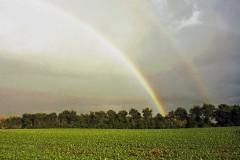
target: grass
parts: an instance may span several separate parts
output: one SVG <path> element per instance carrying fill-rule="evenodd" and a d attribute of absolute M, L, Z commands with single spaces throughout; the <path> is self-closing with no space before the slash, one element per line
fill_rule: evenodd
<path fill-rule="evenodd" d="M 108 130 L 86 129 L 36 129 L 4 130 L 0 130 L 0 159 L 195 159 L 240 159 L 240 127 L 229 127 L 227 128 L 206 128 L 184 129 L 149 130 Z"/>

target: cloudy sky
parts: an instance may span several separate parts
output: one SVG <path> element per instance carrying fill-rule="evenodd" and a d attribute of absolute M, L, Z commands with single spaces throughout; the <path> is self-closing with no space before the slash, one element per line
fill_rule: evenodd
<path fill-rule="evenodd" d="M 206 102 L 217 105 L 222 103 L 233 104 L 240 104 L 240 16 L 240 0 L 234 0 L 138 0 L 54 0 L 50 1 L 38 0 L 0 0 L 0 115 L 42 112 L 59 112 L 65 109 L 72 109 L 82 113 L 93 111 L 113 109 L 117 110 L 135 108 L 140 110 L 145 107 L 149 107 L 158 112 L 157 107 L 144 86 L 129 67 L 133 66 L 138 69 L 162 101 L 168 111 L 181 106 L 187 108 Z"/>

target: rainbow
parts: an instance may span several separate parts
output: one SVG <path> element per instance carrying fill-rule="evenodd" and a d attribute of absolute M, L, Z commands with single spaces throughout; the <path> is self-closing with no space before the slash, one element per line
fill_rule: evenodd
<path fill-rule="evenodd" d="M 204 102 L 205 103 L 209 104 L 211 103 L 211 99 L 208 93 L 208 92 L 204 86 L 203 82 L 201 81 L 199 76 L 193 66 L 192 63 L 188 63 L 187 61 L 184 63 L 183 63 L 186 69 L 186 70 L 192 79 L 195 83 L 195 85 L 197 88 L 201 97 L 203 98 Z"/>
<path fill-rule="evenodd" d="M 63 16 L 72 22 L 84 28 L 89 34 L 94 36 L 102 45 L 106 47 L 112 51 L 112 53 L 115 53 L 120 61 L 129 69 L 138 80 L 139 82 L 144 88 L 147 93 L 154 103 L 154 104 L 162 115 L 166 115 L 167 114 L 167 110 L 160 96 L 157 95 L 157 94 L 152 87 L 140 70 L 138 69 L 136 65 L 129 60 L 125 53 L 124 53 L 106 38 L 100 33 L 95 30 L 90 26 L 88 24 L 81 20 L 77 17 L 58 7 L 51 4 L 51 3 L 41 1 L 28 1 L 33 3 L 34 2 L 39 6 L 44 8 L 45 9 L 53 11 Z"/>
<path fill-rule="evenodd" d="M 50 10 L 63 16 L 72 22 L 84 28 L 89 34 L 94 36 L 101 44 L 111 50 L 111 52 L 115 54 L 118 58 L 129 70 L 135 76 L 153 101 L 155 106 L 156 106 L 161 114 L 165 115 L 167 114 L 167 110 L 161 98 L 153 88 L 142 73 L 137 67 L 134 63 L 132 63 L 123 51 L 122 51 L 113 44 L 105 36 L 98 32 L 92 27 L 74 15 L 59 7 L 45 1 L 29 1 L 37 3 L 37 5 L 49 10 Z M 172 44 L 176 51 L 180 56 L 184 66 L 191 79 L 194 81 L 196 88 L 203 99 L 205 103 L 211 103 L 210 97 L 205 87 L 192 63 L 193 62 L 188 61 L 186 57 L 184 59 L 184 55 L 181 50 L 177 45 L 177 43 L 170 33 L 166 30 L 169 30 L 163 25 L 162 24 L 160 20 L 154 13 L 150 13 L 151 15 L 152 21 L 153 23 L 159 30 L 169 41 Z"/>

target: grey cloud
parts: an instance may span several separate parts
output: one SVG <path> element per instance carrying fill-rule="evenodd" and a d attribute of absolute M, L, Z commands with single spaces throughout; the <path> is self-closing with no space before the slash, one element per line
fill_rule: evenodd
<path fill-rule="evenodd" d="M 223 18 L 227 23 L 230 27 L 233 30 L 239 34 L 240 22 L 240 17 L 237 15 L 240 15 L 240 1 L 238 0 L 228 0 L 230 1 L 223 0 L 219 0 L 215 5 L 215 12 Z"/>
<path fill-rule="evenodd" d="M 163 33 L 159 32 L 159 29 L 156 27 L 152 27 L 152 29 L 148 31 L 148 32 L 144 38 L 131 50 L 131 53 L 135 53 L 131 55 L 131 60 L 139 67 L 141 71 L 147 74 L 150 74 L 159 73 L 159 71 L 165 70 L 171 66 L 170 64 L 174 63 L 176 60 L 171 57 L 174 57 L 176 53 L 176 49 L 170 41 L 168 37 Z"/>
<path fill-rule="evenodd" d="M 217 34 L 213 37 L 213 38 L 211 42 L 206 49 L 206 51 L 201 55 L 195 58 L 194 62 L 197 66 L 201 67 L 200 66 L 212 65 L 216 63 L 223 63 L 221 64 L 228 63 L 232 63 L 236 64 L 239 62 L 240 56 L 239 49 L 240 51 L 240 36 L 230 32 L 222 32 Z"/>
<path fill-rule="evenodd" d="M 180 19 L 189 18 L 191 16 L 194 9 L 194 6 L 192 4 L 188 3 L 185 1 L 173 0 L 169 0 L 171 1 L 167 1 L 167 5 L 170 12 L 171 11 L 173 15 L 174 19 Z"/>
<path fill-rule="evenodd" d="M 40 74 L 47 73 L 45 72 L 50 70 L 50 68 L 48 66 L 44 65 L 36 65 L 28 61 L 24 61 L 24 57 L 23 60 L 17 60 L 11 59 L 5 56 L 1 55 L 1 52 L 0 54 L 0 73 L 3 74 L 12 74 L 16 73 L 21 74 L 27 73 L 28 74 Z"/>
<path fill-rule="evenodd" d="M 6 87 L 24 89 L 39 91 L 58 93 L 63 93 L 73 95 L 78 95 L 93 96 L 117 98 L 120 97 L 130 97 L 135 98 L 139 96 L 142 97 L 147 97 L 146 94 L 139 83 L 137 83 L 136 77 L 131 74 L 125 73 L 125 75 L 109 72 L 111 68 L 104 73 L 100 73 L 96 72 L 95 74 L 74 73 L 61 71 L 57 71 L 46 65 L 41 65 L 33 63 L 30 61 L 24 61 L 23 58 L 21 60 L 13 59 L 2 56 L 0 56 L 0 87 Z"/>
<path fill-rule="evenodd" d="M 11 58 L 15 56 L 5 56 L 13 54 L 5 51 L 0 51 L 0 74 L 5 75 L 31 75 L 56 77 L 69 78 L 73 78 L 92 79 L 100 77 L 109 77 L 113 76 L 122 75 L 121 70 L 125 70 L 120 68 L 122 66 L 109 64 L 113 67 L 105 67 L 107 66 L 102 67 L 102 69 L 98 67 L 99 70 L 93 73 L 92 71 L 87 72 L 80 68 L 83 71 L 76 72 L 68 71 L 63 69 L 61 70 L 57 70 L 48 64 L 38 56 L 35 57 L 40 59 L 37 63 L 33 62 L 31 62 L 30 58 L 34 58 L 32 57 L 25 56 L 18 58 Z M 121 71 L 116 73 L 116 70 Z M 66 62 L 70 61 L 66 59 Z M 94 62 L 88 62 L 90 63 L 88 64 L 92 63 Z M 56 61 L 58 60 L 56 57 Z M 81 60 L 78 61 L 81 62 Z"/>
<path fill-rule="evenodd" d="M 167 108 L 171 109 L 175 109 L 176 107 L 183 106 L 187 108 L 190 107 L 195 104 L 199 104 L 204 103 L 204 100 L 199 91 L 199 89 L 191 74 L 188 70 L 188 67 L 186 63 L 181 62 L 172 67 L 172 69 L 150 77 L 151 82 L 154 84 L 154 88 L 156 88 L 159 94 L 162 98 Z"/>
<path fill-rule="evenodd" d="M 232 33 L 227 32 L 225 33 L 220 33 L 214 37 L 212 41 L 209 45 L 206 51 L 199 56 L 195 58 L 194 63 L 197 68 L 199 73 L 204 80 L 212 96 L 213 100 L 217 103 L 239 103 L 239 100 L 237 98 L 240 94 L 239 88 L 240 86 L 240 79 L 239 75 L 240 71 L 240 36 Z"/>
<path fill-rule="evenodd" d="M 148 102 L 138 99 L 113 99 L 109 100 L 97 98 L 88 98 L 73 96 L 61 95 L 43 92 L 37 92 L 4 88 L 0 88 L 0 115 L 7 115 L 11 114 L 18 115 L 25 113 L 48 112 L 46 113 L 53 112 L 60 112 L 66 109 L 70 110 L 72 109 L 77 111 L 81 113 L 86 113 L 90 111 L 104 110 L 111 109 L 115 109 L 119 110 L 122 109 L 122 106 L 129 108 L 130 107 L 139 107 L 139 104 L 142 104 L 142 106 L 147 106 Z"/>

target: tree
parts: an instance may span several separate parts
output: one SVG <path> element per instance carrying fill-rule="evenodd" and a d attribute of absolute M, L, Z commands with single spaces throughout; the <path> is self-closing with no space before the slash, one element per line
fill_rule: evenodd
<path fill-rule="evenodd" d="M 77 120 L 77 118 L 76 111 L 72 111 L 74 110 L 70 111 L 66 110 L 64 111 L 58 115 L 58 117 L 59 125 L 63 127 L 73 127 L 73 126 Z"/>
<path fill-rule="evenodd" d="M 141 117 L 141 113 L 139 112 L 138 111 L 138 110 L 131 108 L 130 112 L 129 110 L 129 115 L 131 115 L 131 120 L 130 118 L 131 124 L 131 128 L 137 129 L 138 128 L 140 124 L 139 125 L 139 121 Z"/>
<path fill-rule="evenodd" d="M 233 124 L 233 125 L 238 126 L 240 126 L 240 105 L 235 105 L 232 107 L 231 114 L 231 120 Z"/>
<path fill-rule="evenodd" d="M 169 112 L 166 117 L 169 118 L 176 118 L 175 115 L 174 111 L 173 110 Z"/>
<path fill-rule="evenodd" d="M 40 127 L 41 128 L 46 127 L 46 122 L 47 114 L 43 113 L 35 113 L 34 115 L 35 127 L 39 128 Z"/>
<path fill-rule="evenodd" d="M 164 117 L 159 113 L 153 118 L 154 120 L 155 128 L 158 129 L 160 129 L 165 128 L 164 123 Z"/>
<path fill-rule="evenodd" d="M 6 123 L 6 118 L 2 116 L 0 118 L 0 129 L 6 128 L 5 121 Z"/>
<path fill-rule="evenodd" d="M 122 110 L 118 112 L 117 117 L 118 119 L 117 128 L 127 128 L 128 126 L 127 117 L 126 117 L 128 114 L 128 112 L 124 110 Z"/>
<path fill-rule="evenodd" d="M 152 110 L 148 108 L 144 108 L 146 109 L 143 109 L 142 114 L 143 112 L 143 120 L 144 128 L 148 129 L 149 128 L 153 128 L 152 115 Z"/>
<path fill-rule="evenodd" d="M 136 120 L 140 119 L 141 115 L 141 114 L 138 110 L 131 108 L 130 112 L 129 110 L 129 115 L 131 115 L 134 120 Z"/>
<path fill-rule="evenodd" d="M 187 122 L 186 127 L 189 128 L 194 128 L 198 127 L 198 124 L 196 120 L 195 121 L 195 116 L 191 114 L 189 114 L 187 118 Z"/>
<path fill-rule="evenodd" d="M 179 120 L 176 118 L 170 118 L 166 117 L 164 120 L 164 124 L 165 128 L 182 128 L 186 127 L 186 122 L 187 124 L 186 120 Z"/>
<path fill-rule="evenodd" d="M 115 128 L 116 127 L 117 119 L 117 113 L 116 112 L 112 110 L 108 110 L 107 112 L 108 122 L 109 128 Z"/>
<path fill-rule="evenodd" d="M 97 127 L 98 128 L 106 128 L 105 121 L 106 123 L 106 117 L 107 119 L 106 114 L 104 111 L 97 111 L 99 112 L 95 112 L 96 121 Z"/>
<path fill-rule="evenodd" d="M 30 114 L 26 113 L 22 115 L 22 127 L 25 128 L 33 128 L 35 124 L 35 118 L 34 114 Z"/>
<path fill-rule="evenodd" d="M 22 125 L 22 118 L 21 117 L 13 116 L 15 115 L 10 115 L 9 118 L 8 117 L 5 121 L 5 127 L 9 129 L 20 129 Z"/>
<path fill-rule="evenodd" d="M 174 111 L 173 115 L 174 113 L 175 118 L 172 119 L 174 119 L 173 122 L 175 128 L 185 128 L 187 123 L 187 116 L 188 116 L 187 112 L 184 108 L 180 107 L 179 107 Z"/>
<path fill-rule="evenodd" d="M 225 104 L 221 104 L 217 107 L 219 108 L 215 111 L 215 120 L 217 121 L 217 125 L 224 126 L 229 126 L 233 125 L 231 119 L 231 115 L 232 107 Z"/>
<path fill-rule="evenodd" d="M 90 112 L 90 114 L 89 115 L 85 115 L 86 121 L 89 129 L 90 128 L 96 128 L 97 124 L 95 113 L 96 112 Z"/>
<path fill-rule="evenodd" d="M 212 126 L 212 121 L 214 117 L 215 107 L 214 105 L 210 104 L 203 104 L 202 108 L 203 120 L 205 126 Z"/>
<path fill-rule="evenodd" d="M 83 114 L 79 114 L 81 115 L 76 115 L 75 122 L 74 120 L 73 127 L 76 128 L 91 128 L 90 124 L 88 124 L 89 116 L 90 115 L 84 114 L 86 115 Z"/>
<path fill-rule="evenodd" d="M 179 120 L 182 120 L 183 121 L 187 119 L 187 112 L 184 108 L 180 107 L 176 109 L 174 113 L 175 117 Z"/>
<path fill-rule="evenodd" d="M 56 127 L 57 127 L 57 115 L 54 111 L 53 113 L 47 114 L 46 117 L 46 127 L 50 128 L 51 127 L 52 128 L 53 126 L 53 128 Z"/>
<path fill-rule="evenodd" d="M 0 128 L 42 128 L 63 127 L 86 128 L 130 128 L 135 129 L 148 128 L 154 128 L 158 129 L 163 128 L 203 127 L 212 126 L 240 126 L 240 105 L 235 105 L 231 106 L 224 104 L 219 105 L 217 109 L 215 109 L 215 106 L 211 104 L 203 104 L 203 107 L 193 106 L 190 110 L 188 115 L 187 111 L 183 108 L 179 107 L 174 111 L 170 111 L 168 115 L 164 117 L 159 113 L 154 117 L 152 115 L 152 110 L 148 108 L 143 109 L 142 112 L 143 118 L 138 110 L 132 108 L 129 112 L 129 117 L 127 111 L 122 110 L 117 113 L 113 110 L 104 111 L 90 112 L 90 114 L 83 114 L 77 115 L 76 111 L 70 111 L 66 110 L 58 114 L 54 113 L 47 114 L 45 113 L 40 113 L 30 114 L 26 113 L 19 117 L 11 115 L 8 118 L 0 117 Z M 216 124 L 213 124 L 214 120 L 216 121 Z"/>
<path fill-rule="evenodd" d="M 194 106 L 194 107 L 190 109 L 190 114 L 188 119 L 189 121 L 190 119 L 192 124 L 189 126 L 192 126 L 193 124 L 195 122 L 192 122 L 193 121 L 195 121 L 198 128 L 199 127 L 203 127 L 203 112 L 202 108 L 198 106 Z"/>

